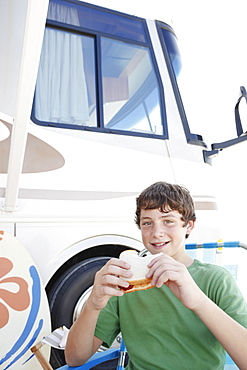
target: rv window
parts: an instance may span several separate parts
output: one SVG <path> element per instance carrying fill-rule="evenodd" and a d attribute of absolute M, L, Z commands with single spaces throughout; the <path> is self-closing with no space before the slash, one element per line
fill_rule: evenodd
<path fill-rule="evenodd" d="M 97 117 L 95 108 L 96 104 L 95 77 L 94 39 L 90 37 L 62 31 L 46 27 L 36 87 L 34 106 L 35 116 L 37 120 L 50 123 L 56 123 L 60 124 L 97 126 Z"/>
<path fill-rule="evenodd" d="M 86 5 L 82 3 L 53 0 L 49 5 L 47 25 L 45 32 L 36 87 L 32 116 L 33 122 L 43 125 L 68 128 L 93 130 L 125 134 L 164 137 L 165 118 L 163 93 L 154 63 L 145 23 L 142 19 L 129 17 L 112 12 L 108 12 L 102 8 Z"/>
<path fill-rule="evenodd" d="M 101 48 L 102 52 L 103 97 L 104 119 L 105 127 L 113 129 L 134 131 L 133 132 L 151 133 L 159 135 L 163 135 L 159 97 L 159 89 L 157 79 L 154 72 L 149 51 L 147 48 L 130 44 L 123 42 L 105 38 L 102 38 Z"/>

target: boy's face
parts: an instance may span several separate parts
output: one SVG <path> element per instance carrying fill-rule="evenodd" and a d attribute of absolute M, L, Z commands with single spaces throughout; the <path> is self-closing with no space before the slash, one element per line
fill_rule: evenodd
<path fill-rule="evenodd" d="M 184 250 L 186 235 L 191 234 L 190 233 L 194 226 L 194 221 L 191 220 L 185 227 L 184 222 L 181 218 L 181 215 L 178 211 L 172 210 L 165 213 L 160 211 L 159 209 L 141 209 L 140 218 L 140 226 L 142 235 L 142 239 L 145 246 L 152 254 L 162 252 L 172 257 L 177 260 L 180 260 L 179 256 L 185 252 Z"/>

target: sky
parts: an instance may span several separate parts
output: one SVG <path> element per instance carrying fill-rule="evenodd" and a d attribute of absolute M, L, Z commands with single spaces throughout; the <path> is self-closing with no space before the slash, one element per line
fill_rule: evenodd
<path fill-rule="evenodd" d="M 213 143 L 225 141 L 236 137 L 234 110 L 235 105 L 240 95 L 240 86 L 247 86 L 247 50 L 246 17 L 247 4 L 246 0 L 226 1 L 217 0 L 204 2 L 191 0 L 186 1 L 174 0 L 173 4 L 178 11 L 174 12 L 174 22 L 173 26 L 177 35 L 180 50 L 182 57 L 185 86 L 189 86 L 183 96 L 184 102 L 190 125 L 193 126 L 192 132 L 202 134 L 209 146 Z M 220 215 L 223 240 L 239 240 L 247 245 L 247 231 L 246 222 L 247 218 L 246 175 L 247 140 L 241 144 L 222 151 L 213 161 L 216 191 Z M 240 107 L 240 112 L 244 130 L 247 130 L 247 106 L 243 100 Z"/>
<path fill-rule="evenodd" d="M 136 0 L 127 0 L 116 3 L 120 11 L 144 17 L 165 21 L 171 24 L 177 36 L 183 65 L 181 77 L 182 81 L 182 97 L 192 133 L 201 134 L 210 149 L 212 143 L 222 142 L 236 137 L 234 110 L 235 105 L 240 95 L 240 86 L 247 86 L 247 36 L 246 32 L 247 14 L 247 0 L 153 0 L 149 2 L 140 2 Z M 247 244 L 247 229 L 246 225 L 247 213 L 246 178 L 246 167 L 247 141 L 239 145 L 222 151 L 213 161 L 214 178 L 220 217 L 223 240 L 237 240 Z M 247 130 L 247 104 L 243 101 L 240 106 L 240 110 L 244 131 Z M 114 8 L 116 0 L 104 0 L 104 6 Z"/>
<path fill-rule="evenodd" d="M 206 138 L 210 141 L 227 140 L 231 134 L 236 135 L 234 127 L 234 106 L 239 96 L 240 86 L 247 83 L 246 67 L 247 63 L 247 51 L 243 50 L 246 42 L 246 16 L 247 4 L 246 0 L 226 1 L 217 0 L 204 2 L 192 0 L 185 1 L 179 0 L 173 0 L 173 5 L 177 10 L 173 9 L 173 25 L 177 36 L 183 64 L 183 75 L 187 77 L 186 84 L 190 86 L 191 95 L 187 89 L 184 99 L 186 104 L 191 126 L 195 125 L 196 129 L 201 126 Z"/>

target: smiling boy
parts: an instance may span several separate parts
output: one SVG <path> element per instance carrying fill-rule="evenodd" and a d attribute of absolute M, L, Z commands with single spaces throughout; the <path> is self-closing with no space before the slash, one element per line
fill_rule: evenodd
<path fill-rule="evenodd" d="M 195 217 L 193 201 L 188 190 L 180 186 L 162 182 L 158 182 L 143 191 L 137 199 L 136 222 L 141 231 L 144 245 L 152 254 L 163 253 L 152 260 L 149 265 L 150 269 L 146 277 L 152 278 L 153 289 L 125 294 L 119 290 L 119 286 L 127 287 L 128 283 L 122 277 L 131 277 L 130 266 L 119 259 L 111 259 L 96 275 L 92 292 L 78 319 L 71 328 L 65 352 L 67 362 L 71 366 L 76 366 L 85 362 L 98 348 L 103 342 L 109 346 L 121 330 L 129 355 L 128 369 L 140 370 L 161 369 L 173 370 L 184 369 L 210 369 L 215 370 L 224 368 L 226 350 L 242 370 L 247 369 L 247 306 L 232 276 L 223 268 L 194 260 L 185 252 L 185 241 L 193 229 L 196 217 Z"/>

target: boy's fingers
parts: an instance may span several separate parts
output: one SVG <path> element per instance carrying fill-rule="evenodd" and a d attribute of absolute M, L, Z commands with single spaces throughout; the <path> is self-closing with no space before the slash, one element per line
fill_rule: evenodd
<path fill-rule="evenodd" d="M 98 271 L 98 276 L 111 275 L 121 276 L 126 277 L 131 277 L 132 275 L 131 271 L 130 270 L 130 265 L 127 263 L 118 259 L 111 259 L 104 265 L 102 269 Z"/>

